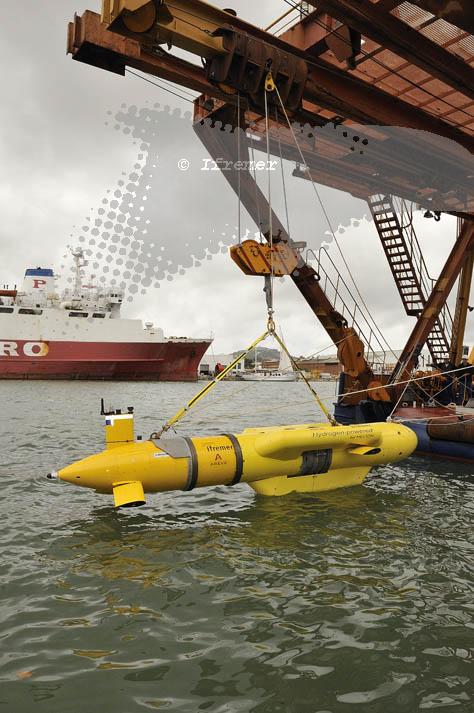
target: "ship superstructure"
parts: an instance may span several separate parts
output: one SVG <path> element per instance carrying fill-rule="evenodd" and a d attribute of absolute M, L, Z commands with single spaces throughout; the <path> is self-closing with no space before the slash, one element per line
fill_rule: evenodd
<path fill-rule="evenodd" d="M 0 291 L 0 378 L 50 378 L 160 380 L 193 380 L 197 378 L 198 364 L 212 340 L 181 337 L 166 338 L 162 329 L 149 322 L 142 324 L 141 320 L 122 318 L 120 312 L 124 294 L 115 287 L 106 288 L 93 284 L 84 285 L 82 269 L 86 264 L 82 250 L 78 249 L 72 252 L 74 260 L 74 276 L 72 286 L 59 293 L 56 288 L 56 278 L 51 268 L 27 268 L 21 290 L 5 288 Z"/>

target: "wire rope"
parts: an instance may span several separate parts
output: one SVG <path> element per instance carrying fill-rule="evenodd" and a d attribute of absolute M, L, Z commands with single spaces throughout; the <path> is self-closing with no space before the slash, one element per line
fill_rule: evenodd
<path fill-rule="evenodd" d="M 368 314 L 364 316 L 368 324 L 372 323 L 380 337 L 395 358 L 396 354 L 382 333 L 371 313 L 359 289 L 352 272 L 346 260 L 341 248 L 335 232 L 321 196 L 310 170 L 307 164 L 292 125 L 290 121 L 277 86 L 275 84 L 275 89 L 286 120 L 306 172 L 310 179 L 312 187 L 314 191 L 335 243 L 341 256 L 343 263 L 344 264 L 361 302 Z"/>

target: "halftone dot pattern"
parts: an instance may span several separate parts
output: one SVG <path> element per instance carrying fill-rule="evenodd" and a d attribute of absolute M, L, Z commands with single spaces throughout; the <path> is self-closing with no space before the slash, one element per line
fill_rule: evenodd
<path fill-rule="evenodd" d="M 233 191 L 218 171 L 203 173 L 198 164 L 209 155 L 193 131 L 191 114 L 153 103 L 142 107 L 123 104 L 115 114 L 109 111 L 107 122 L 114 130 L 130 137 L 136 150 L 136 157 L 129 169 L 121 174 L 115 186 L 106 191 L 99 204 L 71 236 L 71 243 L 82 245 L 89 263 L 85 271 L 88 280 L 100 285 L 116 287 L 124 291 L 128 301 L 152 288 L 159 288 L 163 280 L 169 281 L 221 253 L 227 252 L 229 246 L 237 241 L 237 201 Z M 360 133 L 335 124 L 318 127 L 294 124 L 293 128 L 305 160 L 309 164 L 311 153 L 329 132 L 338 139 L 342 151 L 351 157 L 352 168 L 371 151 L 371 141 Z M 305 220 L 292 235 L 296 240 L 304 240 L 313 251 L 333 239 L 321 212 L 315 216 L 316 197 L 312 193 L 304 206 Z M 357 227 L 362 219 L 371 218 L 366 203 L 338 191 L 337 210 L 330 216 L 333 228 L 341 234 L 350 226 Z M 238 132 L 217 122 L 209 127 L 217 133 L 225 155 L 226 147 L 234 151 Z M 256 237 L 255 225 L 246 214 L 241 229 L 241 238 Z M 191 169 L 187 172 L 177 170 L 179 159 L 191 157 Z M 406 130 L 392 128 L 392 144 L 400 131 L 407 145 Z M 411 132 L 409 146 L 413 151 L 419 133 Z M 259 177 L 260 190 L 266 193 L 265 178 Z M 268 227 L 267 216 L 262 216 L 262 229 Z M 284 224 L 283 211 L 275 209 Z M 290 208 L 290 223 L 295 220 Z M 259 158 L 264 158 L 264 151 L 260 151 Z M 279 166 L 274 179 L 279 175 Z"/>
<path fill-rule="evenodd" d="M 225 253 L 230 245 L 237 241 L 237 226 L 226 222 L 223 229 L 214 228 L 212 206 L 228 202 L 230 220 L 237 220 L 236 199 L 230 187 L 224 182 L 212 193 L 209 206 L 202 206 L 206 221 L 201 232 L 195 234 L 191 228 L 184 237 L 162 228 L 156 206 L 159 201 L 173 201 L 186 205 L 186 187 L 167 197 L 166 173 L 177 166 L 164 165 L 160 156 L 163 147 L 173 141 L 176 145 L 176 158 L 180 156 L 181 146 L 187 147 L 186 137 L 193 135 L 191 114 L 154 104 L 140 108 L 123 104 L 115 115 L 109 112 L 108 124 L 112 125 L 114 130 L 130 136 L 137 151 L 135 163 L 127 172 L 123 172 L 115 187 L 108 190 L 96 210 L 91 209 L 92 215 L 87 217 L 76 240 L 83 248 L 89 263 L 86 269 L 88 278 L 98 284 L 116 286 L 125 292 L 127 301 L 132 301 L 137 293 L 145 294 L 148 288 L 158 288 L 163 280 L 172 281 L 176 275 L 184 275 L 189 268 L 198 267 L 218 253 Z M 219 133 L 219 139 L 224 145 L 228 142 L 235 146 L 237 132 L 217 121 L 211 128 Z M 299 137 L 311 140 L 315 136 L 313 127 L 296 125 L 295 130 Z M 250 221 L 242 230 L 242 239 L 257 236 L 254 224 Z M 196 174 L 191 189 L 209 178 L 201 173 Z M 208 153 L 194 136 L 201 161 Z M 318 244 L 331 239 L 327 230 L 322 233 Z M 184 184 L 184 175 L 179 178 Z"/>
<path fill-rule="evenodd" d="M 145 294 L 148 287 L 158 288 L 162 280 L 172 281 L 176 275 L 183 275 L 190 267 L 199 267 L 204 260 L 212 259 L 212 255 L 227 251 L 229 245 L 237 240 L 236 226 L 225 225 L 225 230 L 218 231 L 212 227 L 212 216 L 208 214 L 209 229 L 205 232 L 182 241 L 157 229 L 156 216 L 150 208 L 153 200 L 159 196 L 166 201 L 161 184 L 159 146 L 181 131 L 192 133 L 191 116 L 156 104 L 152 107 L 123 106 L 114 116 L 113 129 L 130 136 L 137 147 L 136 160 L 131 170 L 122 174 L 115 187 L 107 191 L 99 206 L 83 224 L 76 239 L 71 234 L 71 242 L 76 241 L 83 249 L 88 262 L 87 276 L 98 284 L 116 286 L 124 291 L 129 302 L 138 293 Z M 67 283 L 74 281 L 71 275 Z M 232 218 L 237 217 L 235 209 Z"/>

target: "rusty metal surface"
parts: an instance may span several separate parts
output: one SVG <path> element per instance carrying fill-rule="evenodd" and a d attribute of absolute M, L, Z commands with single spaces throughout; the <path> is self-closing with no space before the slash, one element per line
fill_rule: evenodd
<path fill-rule="evenodd" d="M 430 419 L 427 424 L 427 432 L 430 438 L 437 440 L 442 440 L 459 442 L 464 443 L 474 443 L 474 425 L 471 417 L 466 417 L 453 415 L 434 419 Z"/>
<path fill-rule="evenodd" d="M 474 139 L 434 117 L 430 118 L 418 108 L 396 101 L 386 92 L 375 89 L 353 76 L 354 72 L 334 71 L 327 62 L 320 62 L 318 68 L 311 68 L 301 107 L 292 113 L 292 118 L 304 124 L 328 124 L 312 132 L 304 131 L 298 140 L 314 179 L 362 198 L 383 190 L 428 205 L 430 200 L 442 198 L 443 204 L 438 208 L 466 214 L 474 211 L 468 177 L 474 173 L 470 154 L 456 146 L 463 143 L 470 153 L 474 153 Z M 163 51 L 150 53 L 137 41 L 107 30 L 97 14 L 87 11 L 68 26 L 68 50 L 76 59 L 123 75 L 127 66 L 181 84 L 204 94 L 196 103 L 196 120 L 209 116 L 214 120 L 221 120 L 221 114 L 226 115 L 225 107 L 235 102 L 236 98 L 223 93 L 208 77 L 205 69 Z M 276 122 L 272 120 L 272 147 L 277 153 L 280 143 L 285 157 L 299 162 L 299 155 L 281 114 Z M 264 135 L 264 122 L 258 107 L 247 107 L 245 120 L 255 134 Z M 414 137 L 406 136 L 404 154 L 400 147 L 400 136 L 394 138 L 382 125 L 392 123 L 419 131 Z M 327 120 L 332 114 L 327 109 L 334 105 L 333 117 L 339 116 L 337 132 Z M 437 162 L 437 169 L 419 172 L 431 159 Z M 418 146 L 416 152 L 409 146 L 414 140 Z M 355 140 L 359 141 L 360 150 L 354 152 Z M 440 141 L 439 136 L 453 141 Z M 382 126 L 374 126 L 378 121 Z M 341 115 L 347 118 L 342 122 Z"/>
<path fill-rule="evenodd" d="M 440 119 L 468 136 L 474 136 L 474 101 L 472 95 L 472 85 L 465 91 L 453 88 L 450 77 L 464 66 L 467 78 L 474 67 L 474 39 L 467 28 L 472 28 L 474 13 L 472 3 L 466 5 L 466 12 L 452 14 L 445 2 L 446 16 L 430 12 L 431 3 L 427 2 L 397 2 L 393 0 L 365 1 L 356 4 L 362 13 L 379 9 L 378 15 L 386 18 L 385 27 L 390 28 L 393 20 L 406 25 L 407 32 L 417 38 L 418 43 L 431 43 L 434 57 L 437 49 L 441 51 L 446 60 L 431 72 L 427 66 L 421 67 L 406 59 L 406 51 L 402 51 L 404 37 L 398 37 L 401 51 L 397 52 L 397 36 L 390 36 L 389 47 L 376 41 L 373 37 L 363 36 L 361 52 L 356 59 L 356 67 L 353 71 L 344 66 L 329 49 L 319 54 L 320 58 L 356 77 L 368 85 L 382 89 L 393 97 L 422 111 L 428 123 L 431 116 Z M 322 7 L 305 20 L 307 24 L 326 25 L 328 8 L 339 4 L 336 0 L 316 4 Z M 447 20 L 457 18 L 459 27 Z M 326 35 L 335 30 L 332 26 L 326 30 Z M 438 9 L 444 3 L 437 0 Z M 347 6 L 355 4 L 345 2 L 341 4 Z M 335 112 L 329 118 L 335 118 Z M 295 32 L 295 36 L 302 34 Z"/>
<path fill-rule="evenodd" d="M 425 31 L 426 27 L 420 31 L 397 15 L 396 11 L 389 13 L 370 2 L 356 4 L 347 0 L 310 0 L 311 4 L 323 9 L 333 17 L 343 23 L 339 31 L 342 31 L 347 26 L 360 32 L 364 37 L 377 43 L 392 53 L 454 88 L 474 100 L 474 69 L 461 58 L 446 49 L 446 41 L 437 42 Z M 430 24 L 429 30 L 442 23 L 450 27 L 443 19 Z M 462 33 L 459 29 L 453 38 L 457 39 Z M 357 57 L 364 57 L 361 47 Z M 452 38 L 448 38 L 448 43 L 453 43 Z"/>
<path fill-rule="evenodd" d="M 453 25 L 471 34 L 474 34 L 474 6 L 471 0 L 434 0 L 413 0 L 413 4 L 429 12 L 433 13 L 436 17 L 444 19 Z M 389 0 L 394 6 L 400 3 Z"/>

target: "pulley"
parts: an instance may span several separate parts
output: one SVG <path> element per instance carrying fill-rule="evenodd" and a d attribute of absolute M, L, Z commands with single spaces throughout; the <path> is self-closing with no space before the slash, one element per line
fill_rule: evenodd
<path fill-rule="evenodd" d="M 257 240 L 250 239 L 230 248 L 230 255 L 232 259 L 246 275 L 266 276 L 272 274 L 278 277 L 291 274 L 297 266 L 299 261 L 299 256 L 295 249 L 285 242 L 280 242 L 271 244 L 260 244 Z"/>

